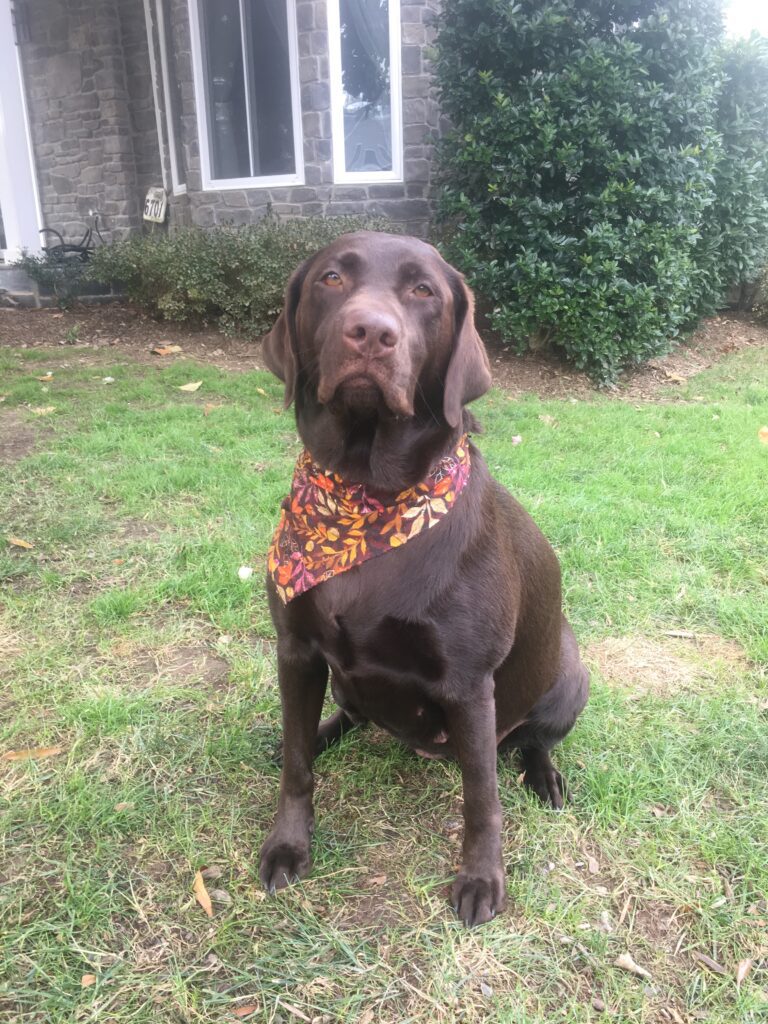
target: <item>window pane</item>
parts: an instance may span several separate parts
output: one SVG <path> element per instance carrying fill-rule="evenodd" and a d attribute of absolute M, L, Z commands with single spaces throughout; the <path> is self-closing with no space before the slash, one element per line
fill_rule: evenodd
<path fill-rule="evenodd" d="M 295 161 L 287 12 L 287 0 L 247 0 L 246 7 L 248 25 L 249 59 L 248 74 L 254 175 L 294 174 L 296 169 Z"/>
<path fill-rule="evenodd" d="M 339 0 L 341 33 L 342 82 L 344 107 L 345 167 L 347 171 L 391 171 L 393 166 L 392 150 L 388 0 Z"/>
<path fill-rule="evenodd" d="M 238 0 L 200 0 L 208 122 L 212 178 L 217 179 L 251 177 L 251 167 L 248 140 L 248 125 L 239 4 Z"/>

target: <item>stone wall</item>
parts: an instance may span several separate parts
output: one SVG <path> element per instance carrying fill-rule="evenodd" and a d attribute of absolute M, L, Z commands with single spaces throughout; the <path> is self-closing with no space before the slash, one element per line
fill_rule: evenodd
<path fill-rule="evenodd" d="M 412 233 L 425 235 L 431 212 L 429 200 L 433 142 L 438 126 L 438 107 L 431 81 L 427 51 L 434 38 L 433 23 L 438 0 L 401 0 L 402 40 L 402 79 L 404 138 L 404 183 L 385 183 L 365 185 L 334 184 L 331 149 L 330 87 L 329 80 L 326 0 L 297 0 L 297 13 L 305 174 L 305 185 L 261 189 L 202 191 L 187 0 L 173 0 L 173 16 L 178 70 L 182 89 L 184 145 L 188 194 L 171 200 L 171 222 L 202 225 L 250 223 L 262 216 L 270 203 L 276 213 L 289 216 L 360 214 L 386 215 Z"/>
<path fill-rule="evenodd" d="M 21 44 L 31 129 L 44 223 L 59 230 L 69 241 L 83 234 L 90 210 L 99 210 L 106 237 L 121 237 L 140 225 L 143 194 L 148 181 L 156 182 L 159 174 L 156 134 L 152 145 L 148 112 L 154 121 L 142 0 L 104 0 L 40 0 L 28 5 L 29 38 Z"/>
<path fill-rule="evenodd" d="M 162 180 L 143 0 L 37 0 L 29 5 L 29 39 L 21 44 L 44 222 L 73 240 L 83 234 L 89 210 L 99 210 L 107 238 L 117 238 L 142 225 L 141 214 L 146 187 Z M 304 185 L 265 189 L 202 191 L 196 108 L 187 0 L 171 0 L 171 23 L 167 36 L 172 40 L 181 92 L 182 148 L 179 158 L 188 193 L 170 197 L 169 225 L 246 224 L 258 219 L 270 205 L 280 215 L 294 216 L 368 213 L 387 216 L 413 233 L 425 234 L 430 216 L 429 196 L 433 141 L 438 128 L 438 108 L 430 78 L 427 53 L 434 36 L 433 22 L 438 0 L 401 0 L 404 146 L 404 182 L 359 185 L 333 184 L 326 0 L 297 0 L 297 12 L 305 175 Z M 168 129 L 161 111 L 164 139 L 162 158 L 166 165 L 166 181 L 170 183 Z M 159 96 L 163 98 L 160 57 L 155 37 Z"/>

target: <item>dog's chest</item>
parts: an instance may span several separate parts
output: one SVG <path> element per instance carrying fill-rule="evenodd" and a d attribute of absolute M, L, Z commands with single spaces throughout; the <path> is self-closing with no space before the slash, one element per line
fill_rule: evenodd
<path fill-rule="evenodd" d="M 319 621 L 315 642 L 331 668 L 334 699 L 353 719 L 369 719 L 415 748 L 431 750 L 436 742 L 439 746 L 438 756 L 448 751 L 444 716 L 438 702 L 447 668 L 446 650 L 439 631 L 430 620 L 410 621 L 389 614 L 372 620 L 359 609 L 348 608 L 344 614 L 335 613 Z"/>

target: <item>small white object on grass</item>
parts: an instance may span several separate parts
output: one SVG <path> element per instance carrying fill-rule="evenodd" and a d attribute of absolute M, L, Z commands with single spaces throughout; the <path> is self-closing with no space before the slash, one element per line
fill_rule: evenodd
<path fill-rule="evenodd" d="M 252 577 L 254 571 L 252 567 L 243 565 L 239 568 L 238 573 L 239 579 L 242 581 L 246 581 Z"/>
<path fill-rule="evenodd" d="M 108 376 L 103 378 L 103 383 L 107 384 L 111 384 L 115 382 L 115 378 L 110 376 Z"/>

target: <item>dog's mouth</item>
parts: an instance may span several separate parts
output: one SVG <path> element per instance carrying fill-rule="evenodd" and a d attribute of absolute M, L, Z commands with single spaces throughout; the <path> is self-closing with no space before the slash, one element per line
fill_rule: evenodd
<path fill-rule="evenodd" d="M 387 405 L 385 396 L 382 388 L 378 381 L 368 374 L 358 371 L 350 374 L 340 381 L 335 390 L 332 401 L 352 410 L 370 412 Z"/>
<path fill-rule="evenodd" d="M 321 372 L 318 383 L 317 398 L 323 404 L 336 411 L 354 413 L 403 416 L 413 416 L 413 405 L 405 387 L 399 383 L 393 367 L 376 361 L 369 363 L 362 360 L 356 360 Z"/>

